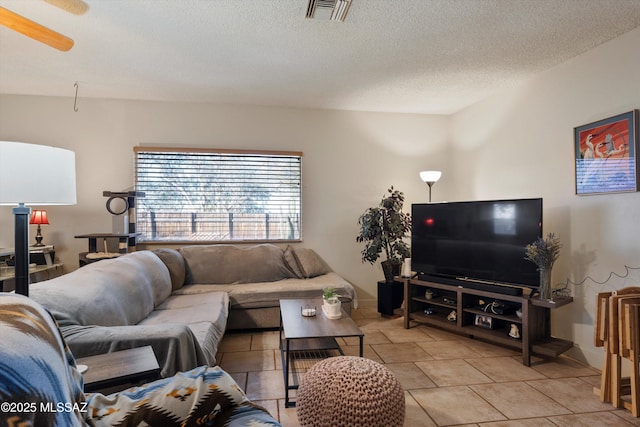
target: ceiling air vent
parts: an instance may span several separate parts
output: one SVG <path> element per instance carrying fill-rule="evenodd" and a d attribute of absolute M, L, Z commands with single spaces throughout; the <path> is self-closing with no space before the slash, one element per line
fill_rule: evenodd
<path fill-rule="evenodd" d="M 345 19 L 351 3 L 351 0 L 309 0 L 306 16 L 308 18 L 330 20 L 343 22 Z"/>

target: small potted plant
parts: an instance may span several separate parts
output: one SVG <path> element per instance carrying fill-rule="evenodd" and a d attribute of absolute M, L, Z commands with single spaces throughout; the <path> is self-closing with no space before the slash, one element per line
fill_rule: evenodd
<path fill-rule="evenodd" d="M 386 282 L 393 282 L 393 277 L 399 275 L 401 266 L 404 259 L 410 257 L 410 248 L 404 240 L 408 235 L 411 229 L 411 214 L 403 212 L 404 194 L 392 187 L 388 189 L 388 193 L 376 207 L 369 208 L 360 216 L 358 223 L 361 229 L 355 241 L 366 244 L 361 254 L 363 262 L 374 264 L 384 251 L 386 259 L 381 262 Z"/>
<path fill-rule="evenodd" d="M 328 319 L 339 319 L 341 316 L 341 302 L 338 294 L 335 289 L 331 287 L 323 288 L 323 310 Z"/>

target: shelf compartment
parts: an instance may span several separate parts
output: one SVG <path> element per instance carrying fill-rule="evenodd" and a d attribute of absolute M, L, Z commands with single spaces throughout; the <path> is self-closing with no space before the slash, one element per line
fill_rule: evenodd
<path fill-rule="evenodd" d="M 505 321 L 518 324 L 522 324 L 522 319 L 514 315 L 503 315 L 495 314 L 491 312 L 486 312 L 482 310 L 470 308 L 464 308 L 463 311 L 466 312 L 486 316 Z"/>
<path fill-rule="evenodd" d="M 457 329 L 457 322 L 447 320 L 446 315 L 447 317 L 448 313 L 441 313 L 435 312 L 431 315 L 427 315 L 420 311 L 416 311 L 411 314 L 411 319 L 422 323 L 426 323 L 438 326 L 449 329 Z"/>
<path fill-rule="evenodd" d="M 412 299 L 415 301 L 436 306 L 449 308 L 450 309 L 455 310 L 458 304 L 454 305 L 444 302 L 444 298 L 448 298 L 446 297 L 436 297 L 431 299 L 427 299 L 423 297 L 413 297 Z"/>
<path fill-rule="evenodd" d="M 482 339 L 485 339 L 491 342 L 504 346 L 518 349 L 522 349 L 522 339 L 516 339 L 508 336 L 509 329 L 505 328 L 491 329 L 481 327 L 473 325 L 462 326 L 462 332 L 468 335 Z"/>

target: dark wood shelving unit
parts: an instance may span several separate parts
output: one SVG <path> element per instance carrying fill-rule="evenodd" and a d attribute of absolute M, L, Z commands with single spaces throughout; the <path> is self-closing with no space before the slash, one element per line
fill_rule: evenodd
<path fill-rule="evenodd" d="M 550 310 L 572 303 L 573 298 L 552 301 L 548 301 L 531 298 L 527 294 L 517 296 L 482 290 L 466 288 L 461 286 L 424 281 L 416 279 L 404 279 L 404 327 L 410 329 L 412 321 L 429 325 L 522 351 L 524 365 L 530 366 L 532 354 L 543 357 L 557 357 L 572 347 L 573 342 L 551 336 Z M 476 302 L 481 299 L 486 302 L 501 301 L 521 310 L 522 316 L 518 317 L 515 313 L 497 314 L 480 309 Z M 476 314 L 491 318 L 493 327 L 485 328 L 475 324 Z M 508 335 L 512 323 L 517 325 L 520 332 L 520 338 L 513 338 Z M 427 288 L 439 294 L 428 300 L 424 295 Z M 449 321 L 447 317 L 451 310 L 456 310 L 456 321 Z M 429 307 L 434 314 L 424 314 Z M 444 298 L 455 303 L 445 302 Z"/>

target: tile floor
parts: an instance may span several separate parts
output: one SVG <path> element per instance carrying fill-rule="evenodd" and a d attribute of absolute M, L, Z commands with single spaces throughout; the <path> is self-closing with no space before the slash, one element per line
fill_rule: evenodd
<path fill-rule="evenodd" d="M 391 319 L 382 318 L 374 309 L 363 308 L 353 311 L 353 318 L 365 334 L 365 356 L 383 364 L 395 374 L 405 390 L 406 404 L 405 426 L 416 427 L 449 426 L 517 427 L 562 426 L 640 426 L 640 419 L 633 418 L 627 410 L 615 410 L 610 404 L 603 404 L 593 392 L 593 386 L 599 384 L 599 371 L 564 357 L 551 361 L 535 359 L 532 367 L 522 366 L 520 353 L 425 326 L 416 326 L 408 330 L 403 329 L 403 318 Z M 286 427 L 299 426 L 294 408 L 285 408 L 283 379 L 277 331 L 248 333 L 228 333 L 220 344 L 218 359 L 223 369 L 230 373 L 245 390 L 249 398 L 263 406 Z M 358 339 L 340 339 L 345 354 L 358 355 Z"/>

